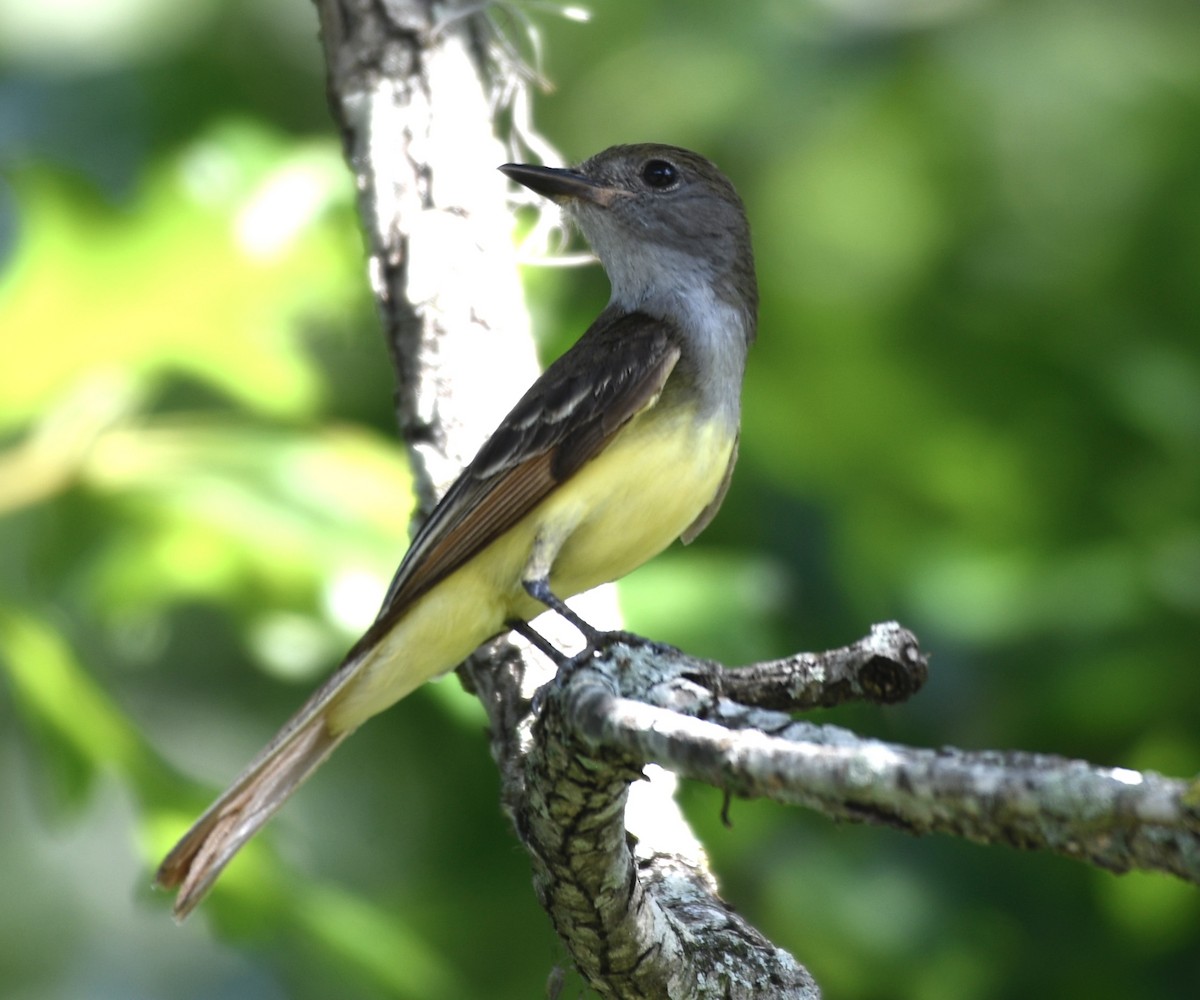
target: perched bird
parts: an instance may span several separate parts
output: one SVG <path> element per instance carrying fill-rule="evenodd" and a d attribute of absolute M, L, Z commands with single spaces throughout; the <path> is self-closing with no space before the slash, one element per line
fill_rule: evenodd
<path fill-rule="evenodd" d="M 627 574 L 678 538 L 688 543 L 708 524 L 724 497 L 737 454 L 741 389 L 746 353 L 756 333 L 757 289 L 747 219 L 734 187 L 712 163 L 695 153 L 665 144 L 613 146 L 572 169 L 510 164 L 500 168 L 508 177 L 561 204 L 600 258 L 613 287 L 610 302 L 575 345 L 547 369 L 507 415 L 417 532 L 393 579 L 377 618 L 335 671 L 174 847 L 158 869 L 156 885 L 179 889 L 173 911 L 180 920 L 196 906 L 232 857 L 348 735 L 429 679 L 451 670 L 483 642 L 513 628 L 534 637 L 527 621 L 551 606 L 594 636 L 561 600 Z"/>

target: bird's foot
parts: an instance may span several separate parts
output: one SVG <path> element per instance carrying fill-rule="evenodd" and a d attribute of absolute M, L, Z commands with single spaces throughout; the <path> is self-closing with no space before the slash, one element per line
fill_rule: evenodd
<path fill-rule="evenodd" d="M 657 654 L 676 654 L 681 653 L 679 649 L 668 644 L 658 642 L 625 630 L 613 630 L 609 631 L 598 632 L 589 642 L 585 652 L 595 655 L 605 652 L 613 646 L 622 645 L 635 649 L 641 649 Z"/>

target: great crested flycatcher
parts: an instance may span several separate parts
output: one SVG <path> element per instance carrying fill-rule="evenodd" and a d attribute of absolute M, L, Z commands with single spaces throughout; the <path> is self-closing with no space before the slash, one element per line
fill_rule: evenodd
<path fill-rule="evenodd" d="M 737 454 L 741 388 L 746 355 L 757 328 L 757 287 L 746 215 L 734 187 L 712 163 L 695 153 L 667 145 L 643 144 L 611 147 L 572 169 L 510 164 L 500 168 L 508 177 L 561 204 L 597 253 L 611 281 L 611 301 L 577 343 L 546 370 L 508 414 L 417 532 L 393 579 L 376 620 L 335 671 L 174 847 L 158 869 L 156 885 L 179 888 L 173 911 L 180 920 L 194 908 L 232 857 L 348 735 L 429 679 L 452 669 L 482 643 L 514 627 L 529 635 L 528 620 L 550 606 L 579 623 L 560 600 L 623 576 L 679 538 L 688 543 L 707 525 L 723 500 Z"/>

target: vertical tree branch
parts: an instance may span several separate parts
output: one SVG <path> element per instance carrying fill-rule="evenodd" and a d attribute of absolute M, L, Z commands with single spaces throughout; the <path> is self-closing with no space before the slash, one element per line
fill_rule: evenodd
<path fill-rule="evenodd" d="M 481 21 L 464 16 L 437 24 L 437 12 L 450 9 L 421 0 L 318 0 L 330 102 L 356 183 L 369 256 L 369 270 L 397 380 L 397 413 L 402 434 L 413 458 L 422 514 L 427 512 L 537 371 L 511 240 L 512 220 L 505 208 L 505 179 L 495 168 L 508 158 L 493 129 L 492 106 L 479 62 Z"/>
<path fill-rule="evenodd" d="M 508 158 L 494 133 L 484 54 L 491 29 L 479 14 L 460 16 L 422 0 L 317 0 L 328 68 L 330 101 L 358 189 L 373 288 L 397 378 L 397 413 L 419 486 L 419 515 L 427 512 L 515 399 L 537 374 L 518 280 L 502 176 L 494 168 Z M 528 695 L 550 675 L 544 660 L 524 658 L 506 642 L 496 642 L 467 662 L 459 675 L 479 696 L 489 716 L 504 804 L 533 860 L 536 888 L 577 965 L 594 987 L 611 997 L 817 997 L 809 974 L 728 910 L 717 896 L 703 856 L 672 801 L 673 780 L 666 774 L 638 794 L 671 820 L 643 824 L 636 857 L 626 836 L 628 785 L 641 774 L 616 760 L 597 764 L 557 738 L 548 753 L 527 756 L 534 737 Z M 601 887 L 579 864 L 601 867 Z M 498 84 L 511 94 L 521 83 L 510 78 Z"/>

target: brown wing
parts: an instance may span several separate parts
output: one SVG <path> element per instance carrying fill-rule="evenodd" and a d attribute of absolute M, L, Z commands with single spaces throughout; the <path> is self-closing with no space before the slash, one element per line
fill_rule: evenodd
<path fill-rule="evenodd" d="M 331 731 L 323 710 L 349 680 L 367 652 L 409 603 L 473 556 L 532 510 L 550 491 L 598 453 L 613 434 L 658 396 L 680 357 L 678 332 L 670 325 L 639 314 L 623 316 L 606 310 L 573 349 L 548 369 L 517 404 L 451 488 L 416 537 L 397 572 L 377 620 L 323 686 L 316 691 L 234 783 L 193 826 L 162 863 L 155 880 L 162 887 L 181 886 L 174 912 L 181 919 L 197 904 L 231 858 L 348 733 Z"/>
<path fill-rule="evenodd" d="M 602 450 L 605 443 L 629 420 L 658 396 L 680 356 L 679 334 L 671 324 L 640 313 L 624 314 L 606 309 L 574 347 L 550 366 L 515 406 L 448 491 L 414 539 L 393 580 L 375 623 L 361 642 L 368 643 L 388 628 L 395 615 L 529 513 L 549 492 Z"/>

